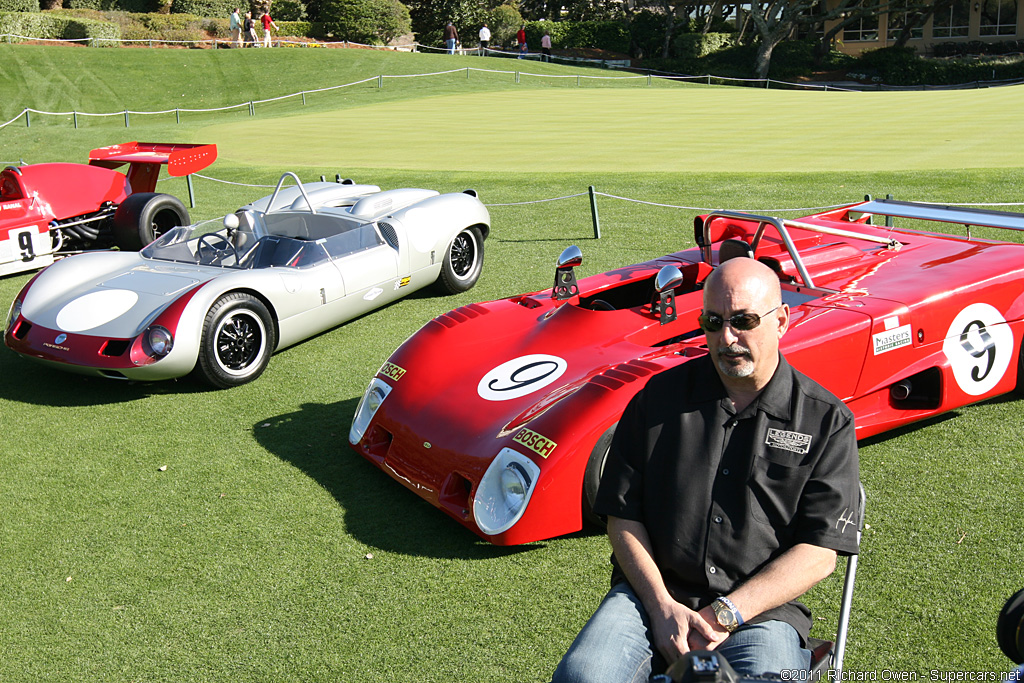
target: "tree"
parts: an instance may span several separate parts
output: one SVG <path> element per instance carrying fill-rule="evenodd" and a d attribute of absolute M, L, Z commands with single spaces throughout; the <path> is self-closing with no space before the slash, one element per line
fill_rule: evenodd
<path fill-rule="evenodd" d="M 395 37 L 410 32 L 410 23 L 408 17 L 408 9 L 397 0 L 323 0 L 320 9 L 320 20 L 324 25 L 324 30 L 338 39 L 362 43 L 386 43 Z"/>
<path fill-rule="evenodd" d="M 407 5 L 411 16 L 412 30 L 416 33 L 418 42 L 429 45 L 442 45 L 443 28 L 450 20 L 459 32 L 470 35 L 489 19 L 489 12 L 508 0 L 408 0 Z"/>

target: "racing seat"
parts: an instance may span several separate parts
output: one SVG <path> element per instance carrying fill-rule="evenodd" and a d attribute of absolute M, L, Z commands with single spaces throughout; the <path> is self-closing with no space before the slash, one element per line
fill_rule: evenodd
<path fill-rule="evenodd" d="M 719 245 L 719 265 L 733 258 L 742 257 L 753 258 L 754 254 L 753 250 L 749 244 L 743 240 L 735 238 L 730 238 L 722 241 Z"/>
<path fill-rule="evenodd" d="M 856 576 L 858 555 L 849 555 L 847 559 L 837 628 L 835 640 L 831 641 L 809 638 L 808 647 L 812 650 L 811 664 L 812 680 L 822 680 L 829 670 L 836 672 L 833 676 L 842 675 L 853 592 Z M 864 525 L 866 499 L 863 485 L 859 484 L 859 510 L 857 536 L 859 546 Z"/>

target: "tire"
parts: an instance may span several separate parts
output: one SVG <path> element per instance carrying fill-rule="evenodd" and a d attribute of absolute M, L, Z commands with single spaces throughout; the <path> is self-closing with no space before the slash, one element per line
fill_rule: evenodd
<path fill-rule="evenodd" d="M 584 473 L 582 496 L 582 509 L 584 521 L 588 522 L 602 528 L 606 525 L 604 520 L 593 512 L 593 507 L 613 436 L 618 423 L 615 423 L 607 429 L 597 441 L 588 460 Z"/>
<path fill-rule="evenodd" d="M 469 290 L 475 285 L 481 275 L 484 256 L 484 244 L 482 234 L 478 227 L 468 227 L 458 233 L 446 251 L 440 275 L 437 282 L 440 289 L 449 294 L 455 294 Z"/>
<path fill-rule="evenodd" d="M 272 318 L 266 306 L 254 296 L 242 293 L 229 293 L 217 300 L 206 315 L 195 372 L 202 380 L 215 387 L 226 388 L 242 385 L 258 378 L 266 368 L 276 345 L 276 334 Z"/>
<path fill-rule="evenodd" d="M 188 211 L 182 202 L 174 196 L 160 193 L 138 193 L 130 195 L 117 209 L 113 219 L 113 232 L 115 244 L 121 249 L 127 251 L 138 251 L 174 227 L 191 224 Z"/>

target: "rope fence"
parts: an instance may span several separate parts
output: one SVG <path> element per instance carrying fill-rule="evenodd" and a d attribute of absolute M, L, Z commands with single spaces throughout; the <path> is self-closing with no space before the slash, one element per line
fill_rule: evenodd
<path fill-rule="evenodd" d="M 572 80 L 578 88 L 586 81 L 644 81 L 647 86 L 653 85 L 656 80 L 713 84 L 720 83 L 738 83 L 742 84 L 765 83 L 765 88 L 772 82 L 783 86 L 808 87 L 804 85 L 769 79 L 738 79 L 708 75 L 690 76 L 648 73 L 629 75 L 590 75 L 542 74 L 519 70 L 507 70 L 487 69 L 468 66 L 441 71 L 415 74 L 382 74 L 347 83 L 315 89 L 304 90 L 276 97 L 249 101 L 220 107 L 198 108 L 177 107 L 173 109 L 143 111 L 126 109 L 119 111 L 98 113 L 73 110 L 60 112 L 40 110 L 26 107 L 18 114 L 9 120 L 0 124 L 0 130 L 24 118 L 26 127 L 31 127 L 32 115 L 56 117 L 72 117 L 75 129 L 79 127 L 79 117 L 123 117 L 126 129 L 130 127 L 130 116 L 174 115 L 178 124 L 182 113 L 213 113 L 248 108 L 249 116 L 255 116 L 256 106 L 300 97 L 304 106 L 307 95 L 318 94 L 351 87 L 376 81 L 377 88 L 383 88 L 385 79 L 402 79 L 441 76 L 464 72 L 468 81 L 472 72 L 514 76 L 514 83 L 520 84 L 523 78 L 532 78 L 556 80 Z M 810 87 L 826 90 L 838 91 L 844 89 L 826 85 Z"/>

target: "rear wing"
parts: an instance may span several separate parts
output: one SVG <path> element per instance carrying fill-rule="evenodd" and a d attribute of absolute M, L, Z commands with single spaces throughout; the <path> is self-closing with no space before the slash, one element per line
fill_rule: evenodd
<path fill-rule="evenodd" d="M 217 157 L 216 144 L 187 144 L 130 142 L 95 149 L 90 152 L 88 164 L 106 168 L 115 169 L 127 163 L 129 168 L 126 174 L 133 192 L 154 192 L 161 165 L 167 165 L 169 175 L 178 177 L 190 175 L 208 167 Z"/>
<path fill-rule="evenodd" d="M 712 243 L 717 241 L 711 232 L 711 224 L 717 218 L 733 219 L 756 223 L 757 227 L 748 246 L 751 253 L 755 253 L 767 226 L 774 226 L 803 284 L 813 288 L 815 284 L 787 228 L 793 228 L 851 239 L 877 243 L 892 251 L 898 251 L 903 245 L 894 235 L 911 233 L 950 236 L 943 233 L 931 233 L 905 228 L 893 228 L 891 217 L 925 220 L 966 226 L 968 230 L 967 240 L 971 239 L 970 230 L 971 226 L 1024 230 L 1024 214 L 1018 213 L 885 199 L 881 200 L 870 200 L 827 213 L 796 220 L 782 219 L 736 211 L 716 211 L 694 218 L 695 240 L 706 263 L 712 265 Z M 854 216 L 886 216 L 886 225 L 870 228 L 870 223 L 864 224 Z M 862 230 L 846 229 L 846 225 L 852 227 L 863 224 Z"/>

